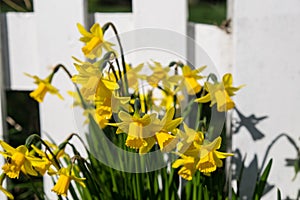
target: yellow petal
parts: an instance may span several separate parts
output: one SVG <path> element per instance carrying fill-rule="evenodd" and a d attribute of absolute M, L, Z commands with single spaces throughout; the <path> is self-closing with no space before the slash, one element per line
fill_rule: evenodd
<path fill-rule="evenodd" d="M 24 168 L 27 174 L 28 173 L 30 175 L 34 176 L 38 176 L 38 174 L 33 168 L 31 164 L 28 160 L 25 160 L 24 164 Z"/>
<path fill-rule="evenodd" d="M 145 140 L 147 144 L 144 146 L 143 146 L 139 149 L 139 153 L 142 154 L 149 152 L 154 145 L 156 141 L 155 141 L 154 137 L 151 137 L 143 139 Z"/>
<path fill-rule="evenodd" d="M 189 95 L 193 95 L 201 91 L 202 86 L 198 83 L 196 79 L 192 77 L 186 77 L 185 80 L 185 82 L 184 82 L 187 89 L 187 91 Z"/>
<path fill-rule="evenodd" d="M 224 112 L 228 110 L 233 109 L 235 106 L 234 102 L 231 99 L 227 93 L 227 92 L 219 90 L 215 92 L 215 96 L 217 103 L 217 108 L 219 112 Z"/>
<path fill-rule="evenodd" d="M 206 95 L 195 100 L 195 102 L 202 103 L 206 103 L 210 101 L 211 101 L 211 97 L 209 93 L 207 94 Z"/>
<path fill-rule="evenodd" d="M 232 76 L 230 73 L 228 73 L 224 75 L 223 78 L 223 83 L 225 88 L 228 87 L 232 86 L 233 81 Z"/>
<path fill-rule="evenodd" d="M 0 144 L 4 150 L 8 152 L 13 153 L 17 150 L 16 149 L 12 147 L 8 144 L 5 142 L 1 140 L 0 139 Z"/>
<path fill-rule="evenodd" d="M 77 23 L 77 26 L 78 30 L 83 36 L 92 37 L 92 34 L 87 31 L 80 23 Z"/>
<path fill-rule="evenodd" d="M 167 133 L 160 132 L 156 134 L 156 138 L 161 150 L 162 151 L 166 151 L 168 152 L 175 148 L 177 142 L 176 137 L 171 135 Z"/>
<path fill-rule="evenodd" d="M 1 186 L 0 185 L 0 190 L 11 200 L 15 199 L 14 198 L 14 197 L 11 193 Z"/>
<path fill-rule="evenodd" d="M 110 90 L 115 90 L 119 89 L 119 87 L 118 83 L 111 81 L 103 79 L 102 80 L 103 84 Z"/>

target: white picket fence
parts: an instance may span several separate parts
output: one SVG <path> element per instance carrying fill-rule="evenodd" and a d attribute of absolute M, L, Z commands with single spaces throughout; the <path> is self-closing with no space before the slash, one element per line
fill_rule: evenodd
<path fill-rule="evenodd" d="M 241 129 L 239 133 L 233 136 L 233 149 L 239 148 L 243 156 L 247 153 L 246 165 L 250 164 L 256 154 L 258 158 L 258 167 L 260 167 L 265 151 L 272 140 L 282 132 L 286 132 L 298 142 L 300 126 L 297 119 L 297 115 L 300 108 L 300 92 L 296 90 L 296 86 L 300 84 L 300 73 L 298 65 L 300 58 L 300 41 L 298 37 L 300 33 L 300 2 L 296 0 L 290 0 L 283 4 L 281 0 L 253 1 L 240 1 L 228 0 L 228 16 L 232 21 L 233 33 L 229 34 L 215 26 L 209 25 L 188 23 L 187 19 L 188 13 L 187 1 L 183 0 L 133 0 L 132 13 L 87 13 L 85 0 L 34 0 L 34 13 L 6 13 L 7 30 L 0 30 L 7 33 L 8 52 L 2 48 L 1 53 L 8 53 L 10 83 L 5 85 L 2 77 L 0 85 L 1 98 L 0 129 L 4 129 L 5 108 L 4 87 L 13 90 L 31 90 L 36 87 L 29 78 L 23 75 L 23 71 L 44 77 L 50 72 L 50 68 L 59 63 L 65 64 L 74 73 L 71 56 L 84 60 L 80 51 L 82 44 L 77 40 L 80 36 L 75 26 L 78 22 L 88 27 L 88 15 L 93 15 L 94 21 L 103 24 L 108 21 L 112 21 L 125 36 L 131 31 L 144 28 L 154 28 L 160 30 L 170 30 L 183 37 L 187 36 L 191 39 L 174 41 L 174 49 L 168 49 L 176 52 L 191 61 L 197 66 L 205 64 L 215 65 L 220 75 L 229 72 L 233 72 L 236 85 L 243 84 L 247 85 L 236 97 L 238 108 L 247 116 L 253 114 L 259 116 L 266 114 L 269 118 L 259 123 L 257 127 L 265 134 L 264 139 L 254 142 L 245 128 Z M 62 141 L 69 133 L 81 131 L 74 112 L 70 107 L 73 100 L 65 92 L 73 87 L 62 72 L 55 76 L 55 85 L 58 85 L 65 99 L 62 103 L 55 97 L 48 95 L 45 101 L 40 106 L 40 117 L 42 137 L 46 131 L 56 141 Z M 293 183 L 291 180 L 294 174 L 293 169 L 284 166 L 286 157 L 296 158 L 297 154 L 287 141 L 282 140 L 271 149 L 269 157 L 273 157 L 274 161 L 269 181 L 280 189 L 283 197 L 288 196 L 295 198 L 299 189 L 300 181 L 299 176 Z M 52 182 L 45 178 L 45 190 L 51 199 L 55 199 L 55 195 L 51 192 Z M 276 199 L 276 187 L 263 198 L 265 199 Z M 251 189 L 244 183 L 245 187 L 242 193 L 246 196 Z M 211 59 L 203 56 L 202 47 Z M 148 41 L 151 45 L 151 35 L 142 42 Z M 188 43 L 192 38 L 197 43 Z M 3 77 L 7 71 L 0 71 Z M 137 62 L 142 58 L 133 57 Z M 5 66 L 0 68 L 6 70 Z"/>

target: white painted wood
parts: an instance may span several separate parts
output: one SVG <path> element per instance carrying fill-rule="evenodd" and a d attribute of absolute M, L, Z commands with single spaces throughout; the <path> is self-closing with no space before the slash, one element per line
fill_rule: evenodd
<path fill-rule="evenodd" d="M 243 155 L 247 154 L 247 166 L 257 153 L 259 166 L 261 165 L 264 153 L 272 140 L 282 132 L 289 134 L 296 142 L 299 146 L 299 132 L 300 126 L 298 122 L 300 106 L 300 95 L 298 87 L 300 83 L 300 71 L 299 67 L 300 59 L 299 55 L 300 49 L 300 42 L 299 38 L 300 32 L 300 1 L 294 0 L 284 2 L 277 0 L 271 0 L 263 1 L 256 0 L 252 1 L 234 1 L 233 10 L 234 73 L 235 81 L 238 85 L 242 83 L 247 85 L 235 98 L 239 109 L 247 116 L 254 114 L 259 117 L 267 115 L 268 118 L 260 122 L 256 127 L 264 133 L 266 137 L 254 143 L 246 129 L 241 129 L 240 133 L 234 136 L 233 142 L 235 147 L 242 150 Z M 292 167 L 285 167 L 285 158 L 296 158 L 297 154 L 295 150 L 284 137 L 272 147 L 268 159 L 273 157 L 273 164 L 270 176 L 270 183 L 276 185 L 281 191 L 283 199 L 288 195 L 292 199 L 296 198 L 300 183 L 300 176 L 293 182 L 294 171 Z M 276 187 L 262 199 L 276 199 Z"/>
<path fill-rule="evenodd" d="M 39 74 L 38 56 L 37 45 L 38 41 L 36 35 L 36 24 L 35 17 L 34 13 L 21 13 L 11 12 L 7 14 L 7 24 L 9 51 L 10 73 L 11 85 L 11 89 L 16 90 L 27 90 L 35 88 L 32 79 L 24 75 L 24 72 L 37 75 Z"/>
<path fill-rule="evenodd" d="M 75 73 L 75 69 L 72 65 L 73 61 L 70 56 L 74 56 L 80 59 L 84 59 L 81 51 L 82 43 L 78 41 L 80 35 L 77 30 L 76 23 L 84 24 L 84 0 L 65 0 L 67 1 L 51 0 L 41 1 L 35 0 L 34 5 L 36 21 L 36 34 L 38 57 L 39 75 L 44 77 L 49 74 L 51 68 L 58 63 L 62 63 L 73 73 Z M 53 79 L 53 85 L 58 87 L 66 100 L 62 101 L 55 96 L 48 95 L 44 102 L 40 106 L 40 114 L 42 134 L 44 137 L 44 132 L 46 132 L 57 142 L 61 142 L 73 132 L 78 133 L 82 125 L 77 123 L 76 116 L 80 113 L 74 112 L 71 108 L 73 99 L 66 94 L 66 90 L 72 90 L 72 83 L 65 73 L 61 69 Z M 45 181 L 44 187 L 46 194 L 52 199 L 56 199 L 55 194 L 50 190 L 53 186 L 52 182 L 50 178 L 46 178 Z"/>
<path fill-rule="evenodd" d="M 211 68 L 216 68 L 216 71 L 221 78 L 224 74 L 232 71 L 232 60 L 231 43 L 232 45 L 231 35 L 226 33 L 225 31 L 216 26 L 212 25 L 198 24 L 194 24 L 195 32 L 195 41 L 198 48 L 195 49 L 195 56 L 196 66 L 200 66 L 207 65 Z M 202 50 L 206 53 L 209 58 L 209 60 L 203 56 Z M 211 61 L 213 65 L 209 66 L 209 64 Z"/>
<path fill-rule="evenodd" d="M 162 1 L 156 0 L 149 1 L 145 0 L 133 0 L 134 25 L 136 29 L 141 29 L 150 28 L 150 31 L 144 30 L 136 33 L 135 42 L 135 47 L 144 47 L 144 49 L 139 49 L 135 51 L 135 59 L 138 63 L 152 59 L 157 60 L 166 65 L 173 60 L 181 60 L 185 62 L 187 58 L 186 36 L 187 32 L 187 20 L 188 14 L 187 5 L 187 1 L 183 0 L 179 0 L 175 1 L 169 0 Z"/>
<path fill-rule="evenodd" d="M 112 22 L 116 27 L 120 35 L 122 33 L 134 30 L 134 18 L 133 13 L 94 13 L 94 16 L 95 22 L 99 23 L 102 27 L 105 23 L 110 22 Z M 114 35 L 112 31 L 110 30 L 105 33 L 105 37 L 108 41 L 111 37 L 114 37 Z"/>

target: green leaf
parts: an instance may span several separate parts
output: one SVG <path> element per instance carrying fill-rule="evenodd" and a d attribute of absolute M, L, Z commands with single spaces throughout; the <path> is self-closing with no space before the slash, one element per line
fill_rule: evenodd
<path fill-rule="evenodd" d="M 264 189 L 266 185 L 268 176 L 269 176 L 270 171 L 272 164 L 272 159 L 271 159 L 268 164 L 263 173 L 259 181 L 256 186 L 255 191 L 255 200 L 259 200 L 262 197 Z"/>
<path fill-rule="evenodd" d="M 279 189 L 277 189 L 277 200 L 281 200 L 281 193 Z"/>
<path fill-rule="evenodd" d="M 204 200 L 209 200 L 209 193 L 207 187 L 205 186 L 203 190 L 204 190 Z"/>

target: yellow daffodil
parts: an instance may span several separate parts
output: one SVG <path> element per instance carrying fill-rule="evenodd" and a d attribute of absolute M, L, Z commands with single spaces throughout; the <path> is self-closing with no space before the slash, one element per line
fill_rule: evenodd
<path fill-rule="evenodd" d="M 151 149 L 156 142 L 159 146 L 161 151 L 168 152 L 175 148 L 177 142 L 177 138 L 173 135 L 172 134 L 175 129 L 179 126 L 183 119 L 179 118 L 173 119 L 175 113 L 175 109 L 173 108 L 169 108 L 171 109 L 167 110 L 166 114 L 160 122 L 160 125 L 157 127 L 161 129 L 160 130 L 155 132 L 155 135 L 146 139 L 147 145 L 143 146 L 139 149 L 141 154 L 146 153 L 151 150 Z"/>
<path fill-rule="evenodd" d="M 216 83 L 212 84 L 208 82 L 205 83 L 208 94 L 195 100 L 195 102 L 204 103 L 211 101 L 210 107 L 217 103 L 217 110 L 220 112 L 224 112 L 231 109 L 235 107 L 235 104 L 230 97 L 235 95 L 235 92 L 239 90 L 239 89 L 243 87 L 243 85 L 238 87 L 233 87 L 232 84 L 233 80 L 232 79 L 232 75 L 230 74 L 224 74 L 223 78 L 221 83 Z"/>
<path fill-rule="evenodd" d="M 184 153 L 188 155 L 193 155 L 192 151 L 196 148 L 194 144 L 202 144 L 204 140 L 204 136 L 203 132 L 199 131 L 195 131 L 194 129 L 190 128 L 184 123 L 184 131 L 179 131 L 177 135 L 180 140 L 180 141 L 178 144 L 178 151 L 182 153 Z"/>
<path fill-rule="evenodd" d="M 197 69 L 192 70 L 190 67 L 191 66 L 184 65 L 182 68 L 182 72 L 184 79 L 183 78 L 183 83 L 186 89 L 187 89 L 187 93 L 190 95 L 195 95 L 195 94 L 200 92 L 202 87 L 198 82 L 197 80 L 201 79 L 204 77 L 198 74 L 203 71 L 206 67 L 206 66 L 201 67 Z"/>
<path fill-rule="evenodd" d="M 75 180 L 77 182 L 82 186 L 85 187 L 85 185 L 83 181 L 86 179 L 84 178 L 80 178 L 75 176 L 72 170 L 72 173 L 70 167 L 67 168 L 62 168 L 58 171 L 59 177 L 55 185 L 52 189 L 52 191 L 58 194 L 58 195 L 62 195 L 66 197 L 67 195 L 67 193 L 71 180 Z"/>
<path fill-rule="evenodd" d="M 125 145 L 127 146 L 134 149 L 139 149 L 143 147 L 148 145 L 146 138 L 152 137 L 153 136 L 155 132 L 160 131 L 161 127 L 159 123 L 159 119 L 156 118 L 156 114 L 146 114 L 142 117 L 138 116 L 138 114 L 134 114 L 133 116 L 123 111 L 121 111 L 118 116 L 121 121 L 120 123 L 112 124 L 109 125 L 117 126 L 118 128 L 116 132 L 118 134 L 122 133 L 126 133 L 128 134 Z"/>
<path fill-rule="evenodd" d="M 131 110 L 131 107 L 129 103 L 130 101 L 130 97 L 122 97 L 116 96 L 113 92 L 111 99 L 111 108 L 113 113 L 118 113 L 120 110 L 129 111 Z"/>
<path fill-rule="evenodd" d="M 72 81 L 81 85 L 82 86 L 80 90 L 82 95 L 85 100 L 93 101 L 97 100 L 97 103 L 103 103 L 103 101 L 107 100 L 107 98 L 110 100 L 112 93 L 111 91 L 113 91 L 119 88 L 118 84 L 115 82 L 107 79 L 103 77 L 103 75 L 96 63 L 83 62 L 75 58 L 73 59 L 78 63 L 74 63 L 75 67 L 79 74 L 77 74 L 72 77 Z"/>
<path fill-rule="evenodd" d="M 58 89 L 51 85 L 51 82 L 54 74 L 53 73 L 49 75 L 46 79 L 41 79 L 37 76 L 33 76 L 29 74 L 26 73 L 24 74 L 34 79 L 35 80 L 34 83 L 38 85 L 38 88 L 32 92 L 30 93 L 30 97 L 34 98 L 34 99 L 40 103 L 42 102 L 46 94 L 49 92 L 49 93 L 57 95 L 60 99 L 64 99 L 63 98 L 59 92 Z"/>
<path fill-rule="evenodd" d="M 42 163 L 38 166 L 35 166 L 35 170 L 39 172 L 39 174 L 43 175 L 45 174 L 47 170 L 49 170 L 51 165 L 52 165 L 57 169 L 59 169 L 59 165 L 58 167 L 57 164 L 54 160 L 54 158 L 51 153 L 47 154 L 43 151 L 38 148 L 34 145 L 31 145 L 31 146 L 35 153 L 37 153 L 44 161 L 44 163 Z M 64 150 L 63 149 L 57 154 L 56 155 L 56 159 L 58 159 L 64 154 Z M 57 147 L 56 149 L 58 149 Z M 54 153 L 55 155 L 55 152 Z"/>
<path fill-rule="evenodd" d="M 109 51 L 113 51 L 112 46 L 115 45 L 111 43 L 104 40 L 104 37 L 103 32 L 101 26 L 97 23 L 96 23 L 90 28 L 90 32 L 87 31 L 81 24 L 77 23 L 77 27 L 82 36 L 80 39 L 80 41 L 84 42 L 86 44 L 82 49 L 82 51 L 87 58 L 93 59 L 102 55 L 102 49 L 104 49 L 109 52 Z"/>
<path fill-rule="evenodd" d="M 223 165 L 223 163 L 221 159 L 223 159 L 229 156 L 233 156 L 233 154 L 229 153 L 225 153 L 217 151 L 221 146 L 221 138 L 219 135 L 214 141 L 207 144 L 201 145 L 200 146 L 200 159 L 198 163 L 197 164 L 196 168 L 200 171 L 208 175 L 212 172 L 216 170 L 217 167 L 222 167 Z"/>
<path fill-rule="evenodd" d="M 187 180 L 191 180 L 194 173 L 198 170 L 206 175 L 210 175 L 211 172 L 215 171 L 218 167 L 222 167 L 223 163 L 221 159 L 234 155 L 230 153 L 225 153 L 217 151 L 221 145 L 221 137 L 217 137 L 213 142 L 206 141 L 202 136 L 198 137 L 197 134 L 193 134 L 194 140 L 187 149 L 184 153 L 177 153 L 181 157 L 174 162 L 172 166 L 173 168 L 177 168 L 182 165 L 182 169 L 178 172 L 180 176 Z M 191 140 L 191 135 L 186 139 Z"/>
<path fill-rule="evenodd" d="M 196 172 L 195 163 L 195 158 L 191 156 L 185 156 L 184 154 L 180 154 L 181 158 L 177 159 L 172 165 L 173 168 L 177 168 L 181 166 L 182 166 L 178 173 L 181 177 L 187 180 L 192 180 L 192 178 L 195 172 Z"/>
<path fill-rule="evenodd" d="M 105 128 L 110 119 L 112 115 L 112 111 L 111 107 L 107 106 L 98 105 L 96 108 L 95 115 L 95 120 L 99 125 L 101 128 Z"/>
<path fill-rule="evenodd" d="M 182 89 L 180 87 L 176 87 L 173 85 L 168 85 L 170 86 L 163 85 L 163 87 L 161 91 L 162 95 L 161 101 L 160 105 L 166 109 L 169 109 L 176 106 L 177 104 L 178 106 L 183 99 L 184 101 L 184 96 L 180 93 L 178 92 Z M 176 99 L 176 103 L 175 101 Z"/>
<path fill-rule="evenodd" d="M 154 66 L 153 66 L 149 64 L 150 69 L 154 72 L 149 76 L 146 79 L 149 84 L 153 87 L 157 87 L 159 82 L 166 79 L 168 77 L 169 67 L 165 67 L 165 68 L 158 62 L 154 62 Z"/>
<path fill-rule="evenodd" d="M 44 164 L 45 161 L 39 158 L 36 158 L 30 155 L 28 150 L 26 146 L 22 145 L 16 148 L 14 148 L 9 145 L 3 141 L 0 140 L 0 144 L 5 151 L 6 152 L 0 152 L 7 160 L 8 161 L 4 164 L 2 168 L 4 172 L 8 177 L 13 178 L 19 178 L 19 174 L 21 170 L 24 174 L 34 175 L 32 176 L 37 176 L 38 174 L 34 169 L 33 167 L 38 166 Z"/>
<path fill-rule="evenodd" d="M 139 80 L 142 80 L 146 78 L 146 76 L 144 75 L 139 74 L 139 73 L 142 69 L 144 65 L 143 63 L 135 67 L 131 67 L 130 65 L 126 64 L 127 73 L 126 74 L 128 82 L 128 87 L 133 89 L 136 90 L 138 88 Z"/>
<path fill-rule="evenodd" d="M 174 136 L 169 133 L 171 133 L 182 123 L 183 119 L 184 118 L 177 118 L 173 119 L 173 118 L 175 114 L 175 108 L 173 107 L 169 109 L 168 109 L 165 115 L 161 121 L 160 123 L 162 127 L 162 129 L 156 133 L 155 137 L 159 145 L 161 150 L 169 151 L 176 146 L 173 145 L 175 145 L 174 141 L 178 142 L 177 141 Z M 174 144 L 169 146 L 168 145 L 172 143 Z"/>

